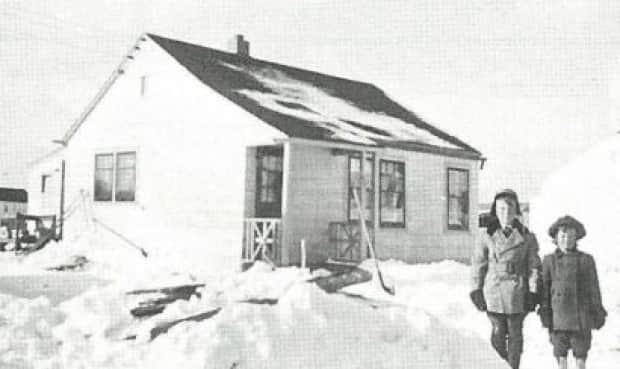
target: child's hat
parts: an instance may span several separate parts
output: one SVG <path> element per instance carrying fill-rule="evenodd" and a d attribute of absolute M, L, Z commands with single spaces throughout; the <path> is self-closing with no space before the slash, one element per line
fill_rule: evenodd
<path fill-rule="evenodd" d="M 551 226 L 548 231 L 548 233 L 554 240 L 556 236 L 559 229 L 563 227 L 568 228 L 572 228 L 576 230 L 576 237 L 578 241 L 580 239 L 586 236 L 586 232 L 585 228 L 581 222 L 569 215 L 565 215 L 557 219 Z"/>

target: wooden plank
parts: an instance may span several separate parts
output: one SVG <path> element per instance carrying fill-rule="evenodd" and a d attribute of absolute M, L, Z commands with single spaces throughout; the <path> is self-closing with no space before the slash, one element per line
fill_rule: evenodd
<path fill-rule="evenodd" d="M 220 307 L 198 314 L 168 322 L 163 323 L 153 328 L 150 332 L 150 339 L 153 340 L 158 336 L 167 332 L 168 330 L 177 325 L 184 322 L 190 322 L 188 321 L 199 322 L 208 319 L 216 315 L 221 311 L 221 307 Z"/>
<path fill-rule="evenodd" d="M 202 283 L 198 283 L 196 284 L 191 284 L 175 286 L 159 288 L 149 289 L 143 289 L 133 290 L 126 293 L 132 295 L 152 293 L 175 294 L 188 295 L 193 294 L 197 288 L 206 286 Z"/>
<path fill-rule="evenodd" d="M 331 275 L 322 277 L 318 277 L 311 280 L 313 282 L 320 288 L 329 293 L 333 293 L 345 287 L 356 284 L 367 282 L 372 279 L 372 274 L 365 270 L 357 267 L 353 267 L 341 272 L 334 273 Z"/>

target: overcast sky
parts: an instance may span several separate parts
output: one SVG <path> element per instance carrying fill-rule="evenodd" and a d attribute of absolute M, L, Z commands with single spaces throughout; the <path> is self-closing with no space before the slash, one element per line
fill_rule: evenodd
<path fill-rule="evenodd" d="M 257 2 L 229 0 L 161 1 L 0 0 L 0 186 L 25 186 L 26 163 L 52 147 L 49 141 L 60 138 L 143 31 L 223 49 L 234 33 L 243 33 L 251 43 L 251 54 L 259 58 L 373 83 L 429 122 L 457 136 L 482 151 L 489 161 L 481 173 L 481 201 L 486 202 L 501 187 L 514 187 L 526 200 L 535 194 L 546 175 L 596 143 L 620 130 L 620 2 L 587 0 L 484 0 L 442 1 L 437 0 L 263 1 Z"/>

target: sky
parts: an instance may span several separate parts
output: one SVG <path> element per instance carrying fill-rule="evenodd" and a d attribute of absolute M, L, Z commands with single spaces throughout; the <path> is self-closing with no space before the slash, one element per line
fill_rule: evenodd
<path fill-rule="evenodd" d="M 480 202 L 489 202 L 497 189 L 513 187 L 525 201 L 536 195 L 545 177 L 584 151 L 620 130 L 620 2 L 611 0 L 453 0 L 364 0 L 210 1 L 114 0 L 82 1 L 0 0 L 0 186 L 26 187 L 27 163 L 55 147 L 51 141 L 62 136 L 143 31 L 224 50 L 234 34 L 241 33 L 251 42 L 251 53 L 254 57 L 376 84 L 386 93 L 434 125 L 478 148 L 488 160 L 480 175 Z"/>

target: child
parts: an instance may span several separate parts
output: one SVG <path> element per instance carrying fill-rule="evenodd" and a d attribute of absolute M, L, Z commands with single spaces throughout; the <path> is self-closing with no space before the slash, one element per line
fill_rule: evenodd
<path fill-rule="evenodd" d="M 577 241 L 587 235 L 584 226 L 574 218 L 568 215 L 558 219 L 549 229 L 549 233 L 557 247 L 554 252 L 544 257 L 543 266 L 541 304 L 539 310 L 542 325 L 549 329 L 554 354 L 561 369 L 567 368 L 567 360 L 568 350 L 571 349 L 579 369 L 585 368 L 585 363 L 591 344 L 591 330 L 601 328 L 604 324 L 607 313 L 603 307 L 595 263 L 592 256 L 577 250 Z"/>

